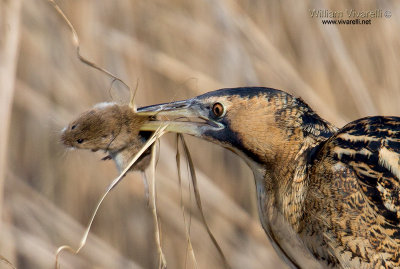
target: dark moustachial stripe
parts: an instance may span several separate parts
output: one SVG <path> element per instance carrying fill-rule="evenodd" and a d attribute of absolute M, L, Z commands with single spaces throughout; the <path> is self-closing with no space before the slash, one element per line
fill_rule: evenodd
<path fill-rule="evenodd" d="M 231 145 L 236 148 L 243 152 L 247 156 L 254 161 L 258 163 L 262 163 L 262 161 L 258 155 L 254 152 L 244 146 L 241 140 L 238 135 L 238 134 L 231 130 L 229 121 L 225 119 L 222 119 L 221 122 L 227 127 L 219 131 L 207 131 L 203 134 L 205 135 L 213 138 L 216 140 L 229 142 L 229 147 Z"/>

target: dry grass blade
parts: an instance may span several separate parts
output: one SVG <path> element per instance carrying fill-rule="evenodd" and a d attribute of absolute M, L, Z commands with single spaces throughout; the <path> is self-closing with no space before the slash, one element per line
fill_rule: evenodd
<path fill-rule="evenodd" d="M 204 225 L 214 245 L 217 249 L 223 261 L 225 268 L 231 268 L 227 261 L 227 260 L 222 250 L 210 229 L 207 223 L 203 212 L 200 194 L 198 189 L 196 173 L 195 172 L 194 166 L 189 150 L 183 137 L 183 135 L 179 134 L 178 135 L 180 138 L 189 166 L 192 181 L 193 185 L 194 194 L 195 194 L 196 203 L 200 212 L 201 218 Z"/>
<path fill-rule="evenodd" d="M 155 237 L 157 246 L 157 250 L 159 255 L 159 268 L 163 269 L 167 268 L 167 265 L 164 253 L 163 252 L 161 244 L 161 232 L 159 224 L 157 212 L 156 197 L 156 187 L 155 176 L 156 158 L 155 160 L 156 152 L 156 148 L 154 145 L 152 149 L 151 170 L 151 177 L 150 198 L 150 204 L 152 211 L 154 227 Z"/>
<path fill-rule="evenodd" d="M 137 81 L 136 86 L 134 91 L 131 90 L 131 93 L 129 105 L 133 110 L 136 114 L 137 110 L 137 107 L 135 101 L 135 97 L 138 90 L 139 85 L 139 81 Z"/>
<path fill-rule="evenodd" d="M 145 151 L 156 141 L 163 135 L 165 134 L 165 131 L 168 125 L 164 125 L 156 130 L 154 133 L 143 146 L 138 153 L 134 156 L 129 164 L 124 170 L 110 185 L 107 191 L 109 191 L 117 185 L 120 181 L 126 174 L 132 166 Z"/>
<path fill-rule="evenodd" d="M 145 197 L 146 201 L 146 205 L 149 206 L 150 204 L 149 190 L 149 186 L 147 176 L 145 172 L 146 171 L 142 171 L 142 178 L 144 189 Z"/>
<path fill-rule="evenodd" d="M 182 186 L 182 180 L 180 164 L 179 140 L 179 135 L 177 135 L 177 139 L 176 144 L 177 145 L 176 160 L 178 174 L 179 188 L 180 202 L 183 218 L 185 228 L 185 232 L 187 243 L 187 251 L 190 253 L 194 263 L 195 268 L 198 268 L 197 263 L 197 262 L 193 248 L 190 237 L 190 232 L 187 223 L 186 219 L 185 208 L 183 203 Z M 185 259 L 185 269 L 186 267 L 186 257 Z M 190 223 L 189 226 L 190 228 Z"/>
<path fill-rule="evenodd" d="M 118 81 L 122 83 L 129 91 L 131 89 L 130 88 L 124 81 L 105 69 L 100 67 L 87 59 L 80 54 L 80 43 L 79 38 L 76 31 L 74 27 L 67 17 L 61 9 L 54 1 L 55 0 L 48 0 L 63 19 L 67 24 L 69 28 L 72 33 L 73 39 L 73 43 L 76 48 L 77 56 L 80 61 L 104 73 L 113 78 L 113 82 Z"/>
<path fill-rule="evenodd" d="M 16 269 L 16 268 L 11 262 L 7 260 L 4 256 L 0 255 L 0 262 L 2 262 L 6 264 L 10 267 L 14 269 Z"/>
<path fill-rule="evenodd" d="M 71 247 L 67 245 L 64 245 L 58 248 L 56 252 L 56 257 L 55 268 L 60 268 L 59 263 L 59 257 L 63 250 L 68 250 L 74 254 L 78 254 L 85 245 L 93 222 L 96 215 L 102 203 L 108 194 L 121 180 L 126 174 L 132 166 L 147 149 L 158 139 L 164 134 L 166 129 L 167 125 L 166 125 L 159 128 L 148 140 L 143 146 L 139 152 L 134 156 L 129 164 L 120 175 L 111 182 L 106 191 L 98 202 L 83 236 L 80 242 L 79 247 L 75 250 Z"/>

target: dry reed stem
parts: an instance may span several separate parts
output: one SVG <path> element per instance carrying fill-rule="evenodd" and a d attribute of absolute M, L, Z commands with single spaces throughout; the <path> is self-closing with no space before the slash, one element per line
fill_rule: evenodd
<path fill-rule="evenodd" d="M 162 136 L 165 132 L 167 125 L 164 125 L 157 129 L 151 137 L 147 141 L 143 146 L 135 155 L 132 159 L 128 166 L 122 171 L 118 177 L 113 180 L 106 190 L 106 191 L 102 196 L 97 204 L 93 213 L 90 219 L 89 223 L 81 240 L 79 246 L 76 250 L 68 245 L 64 245 L 59 247 L 56 252 L 55 267 L 56 269 L 60 268 L 59 263 L 59 257 L 63 250 L 67 250 L 74 254 L 78 254 L 85 245 L 92 225 L 95 217 L 102 203 L 110 191 L 119 183 L 129 170 L 132 166 L 139 158 L 150 146 L 154 144 L 154 142 Z"/>
<path fill-rule="evenodd" d="M 6 264 L 8 265 L 6 266 L 12 267 L 10 268 L 16 269 L 16 267 L 14 267 L 14 265 L 4 257 L 5 256 L 0 255 L 0 263 L 2 262 Z"/>
<path fill-rule="evenodd" d="M 209 236 L 221 257 L 223 261 L 225 268 L 231 268 L 222 250 L 210 229 L 205 218 L 203 211 L 200 194 L 198 188 L 196 173 L 195 171 L 193 162 L 188 148 L 182 134 L 177 134 L 180 138 L 188 163 L 194 191 L 196 203 L 200 213 L 201 217 L 201 219 L 206 229 Z"/>
<path fill-rule="evenodd" d="M 4 188 L 5 180 L 8 168 L 7 151 L 11 117 L 11 112 L 13 103 L 19 47 L 21 0 L 15 0 L 13 1 L 1 1 L 0 8 L 0 93 L 0 120 L 1 124 L 0 133 L 0 230 L 2 229 L 3 221 L 4 193 Z M 10 267 L 15 268 L 11 262 L 3 256 L 12 257 L 16 252 L 12 246 L 11 248 L 5 249 L 3 255 L 0 256 L 0 262 L 6 263 Z M 0 243 L 0 251 L 3 251 L 3 244 Z M 2 243 L 2 237 L 0 240 Z"/>
<path fill-rule="evenodd" d="M 185 209 L 183 202 L 182 187 L 182 179 L 180 163 L 179 141 L 179 135 L 177 135 L 176 138 L 176 148 L 177 146 L 176 155 L 176 160 L 178 176 L 179 188 L 179 192 L 181 209 L 183 218 L 185 233 L 187 244 L 187 252 L 189 252 L 192 258 L 195 268 L 198 268 L 197 262 L 193 247 L 191 241 L 190 234 L 190 230 L 189 230 L 186 218 Z M 186 256 L 185 258 L 185 269 L 186 267 Z M 189 187 L 189 194 L 190 192 L 190 185 Z M 189 222 L 189 226 L 190 228 L 190 224 Z"/>
<path fill-rule="evenodd" d="M 0 5 L 0 87 L 0 118 L 2 126 L 0 130 L 0 230 L 1 228 L 3 203 L 3 197 L 4 179 L 6 175 L 7 163 L 7 146 L 8 142 L 11 111 L 13 100 L 15 80 L 15 75 L 17 64 L 17 60 L 19 44 L 19 33 L 21 2 L 20 0 L 15 0 L 13 1 L 1 1 L 2 5 Z"/>

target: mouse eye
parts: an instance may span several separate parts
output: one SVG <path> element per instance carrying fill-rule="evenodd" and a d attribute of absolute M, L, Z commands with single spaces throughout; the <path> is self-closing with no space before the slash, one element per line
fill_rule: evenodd
<path fill-rule="evenodd" d="M 224 113 L 224 106 L 220 103 L 218 102 L 213 105 L 212 110 L 213 114 L 217 117 L 221 117 Z"/>
<path fill-rule="evenodd" d="M 76 127 L 76 125 L 72 125 L 71 128 L 71 130 L 74 130 Z"/>
<path fill-rule="evenodd" d="M 75 141 L 79 144 L 83 143 L 84 139 L 80 139 L 82 138 L 78 139 Z"/>

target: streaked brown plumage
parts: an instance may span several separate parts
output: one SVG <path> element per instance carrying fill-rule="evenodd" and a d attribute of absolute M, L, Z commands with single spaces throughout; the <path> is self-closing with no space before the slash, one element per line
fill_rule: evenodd
<path fill-rule="evenodd" d="M 139 109 L 141 115 L 154 116 L 154 120 L 144 124 L 141 130 L 153 130 L 168 121 L 170 131 L 191 134 L 223 146 L 235 152 L 244 159 L 253 171 L 256 184 L 260 218 L 263 227 L 279 255 L 293 268 L 389 268 L 400 267 L 400 117 L 373 117 L 357 120 L 339 130 L 318 116 L 305 102 L 282 91 L 266 88 L 235 88 L 211 92 L 185 101 L 151 106 Z"/>

